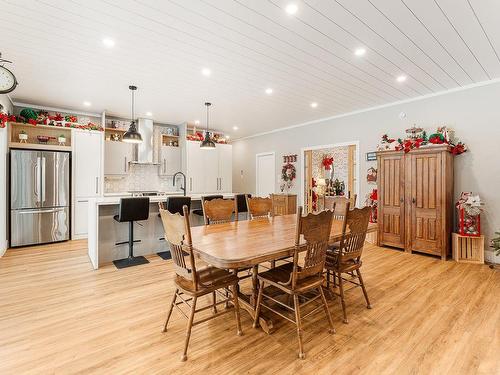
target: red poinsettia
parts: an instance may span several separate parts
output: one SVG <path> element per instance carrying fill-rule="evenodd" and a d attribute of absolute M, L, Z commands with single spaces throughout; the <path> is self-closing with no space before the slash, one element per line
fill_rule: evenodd
<path fill-rule="evenodd" d="M 28 119 L 28 123 L 31 125 L 37 126 L 35 125 L 37 125 L 37 121 L 34 119 Z"/>
<path fill-rule="evenodd" d="M 466 145 L 461 142 L 458 143 L 452 147 L 451 152 L 454 155 L 459 155 L 467 151 Z"/>
<path fill-rule="evenodd" d="M 333 157 L 331 157 L 325 156 L 322 161 L 322 165 L 324 166 L 325 170 L 331 170 L 331 167 L 334 161 Z"/>

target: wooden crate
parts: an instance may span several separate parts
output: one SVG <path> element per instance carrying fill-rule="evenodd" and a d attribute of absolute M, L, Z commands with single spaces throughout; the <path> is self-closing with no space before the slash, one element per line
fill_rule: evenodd
<path fill-rule="evenodd" d="M 452 239 L 453 259 L 458 262 L 484 264 L 484 236 L 482 235 L 478 237 L 464 236 L 454 233 L 452 234 Z"/>

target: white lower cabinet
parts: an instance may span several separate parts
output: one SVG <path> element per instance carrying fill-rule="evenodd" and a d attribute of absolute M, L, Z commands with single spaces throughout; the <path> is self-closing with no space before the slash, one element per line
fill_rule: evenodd
<path fill-rule="evenodd" d="M 74 212 L 74 226 L 73 224 L 74 232 L 74 236 L 83 237 L 87 235 L 88 225 L 88 199 L 79 199 L 75 199 Z"/>
<path fill-rule="evenodd" d="M 227 144 L 216 144 L 215 150 L 205 150 L 200 148 L 200 142 L 194 141 L 187 141 L 187 183 L 188 193 L 224 193 L 232 191 L 232 146 Z"/>

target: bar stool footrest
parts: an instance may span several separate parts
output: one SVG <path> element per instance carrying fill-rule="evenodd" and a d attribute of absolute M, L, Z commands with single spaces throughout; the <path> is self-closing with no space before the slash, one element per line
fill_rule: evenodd
<path fill-rule="evenodd" d="M 143 256 L 138 256 L 136 257 L 130 257 L 118 260 L 113 261 L 114 264 L 117 269 L 120 269 L 135 266 L 149 263 L 149 261 Z"/>

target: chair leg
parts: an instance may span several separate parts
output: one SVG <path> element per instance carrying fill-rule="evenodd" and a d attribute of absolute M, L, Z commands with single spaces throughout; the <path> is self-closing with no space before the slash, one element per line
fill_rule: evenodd
<path fill-rule="evenodd" d="M 242 337 L 243 333 L 241 328 L 240 313 L 239 307 L 238 292 L 238 285 L 237 283 L 233 285 L 233 291 L 232 289 L 233 295 L 233 302 L 235 310 L 235 315 L 237 326 L 237 335 Z"/>
<path fill-rule="evenodd" d="M 360 282 L 365 299 L 367 304 L 367 308 L 369 309 L 373 308 L 372 307 L 370 303 L 368 295 L 365 287 L 364 282 L 362 278 L 361 273 L 359 269 L 356 270 Z"/>
<path fill-rule="evenodd" d="M 167 317 L 165 322 L 164 327 L 162 332 L 166 332 L 167 330 L 168 323 L 172 313 L 174 304 L 175 304 L 177 297 L 178 289 L 176 289 L 171 301 L 168 312 L 167 313 Z"/>
<path fill-rule="evenodd" d="M 333 288 L 336 288 L 337 287 L 336 276 L 336 272 L 334 272 L 332 273 L 333 279 Z"/>
<path fill-rule="evenodd" d="M 343 321 L 346 325 L 348 322 L 346 311 L 345 300 L 344 293 L 344 289 L 342 275 L 341 273 L 338 273 L 338 275 L 340 294 L 341 304 L 343 312 Z"/>
<path fill-rule="evenodd" d="M 255 308 L 254 317 L 253 328 L 257 328 L 258 327 L 258 323 L 261 306 L 263 290 L 264 290 L 264 284 L 265 284 L 263 280 L 261 280 Z"/>
<path fill-rule="evenodd" d="M 214 290 L 212 293 L 212 310 L 213 314 L 216 314 L 217 313 L 216 298 L 216 293 Z"/>
<path fill-rule="evenodd" d="M 187 327 L 186 334 L 184 349 L 183 354 L 181 358 L 181 361 L 186 361 L 187 359 L 187 351 L 191 334 L 194 316 L 196 308 L 197 297 L 195 296 L 194 295 L 192 302 L 192 304 L 188 323 Z"/>
<path fill-rule="evenodd" d="M 275 268 L 276 264 L 276 262 L 277 261 L 274 260 L 270 261 L 271 267 L 271 268 Z"/>
<path fill-rule="evenodd" d="M 298 357 L 301 359 L 305 359 L 305 354 L 303 350 L 302 333 L 301 317 L 300 312 L 300 304 L 298 296 L 294 294 L 293 296 L 294 302 L 294 307 L 296 323 L 299 347 L 299 352 Z"/>
<path fill-rule="evenodd" d="M 321 285 L 318 289 L 320 293 L 323 304 L 324 310 L 328 320 L 330 328 L 329 331 L 329 333 L 335 333 L 335 331 L 332 318 L 330 313 L 326 298 L 324 294 L 323 288 Z"/>
<path fill-rule="evenodd" d="M 326 288 L 329 289 L 330 289 L 330 270 L 327 270 L 326 273 Z"/>

